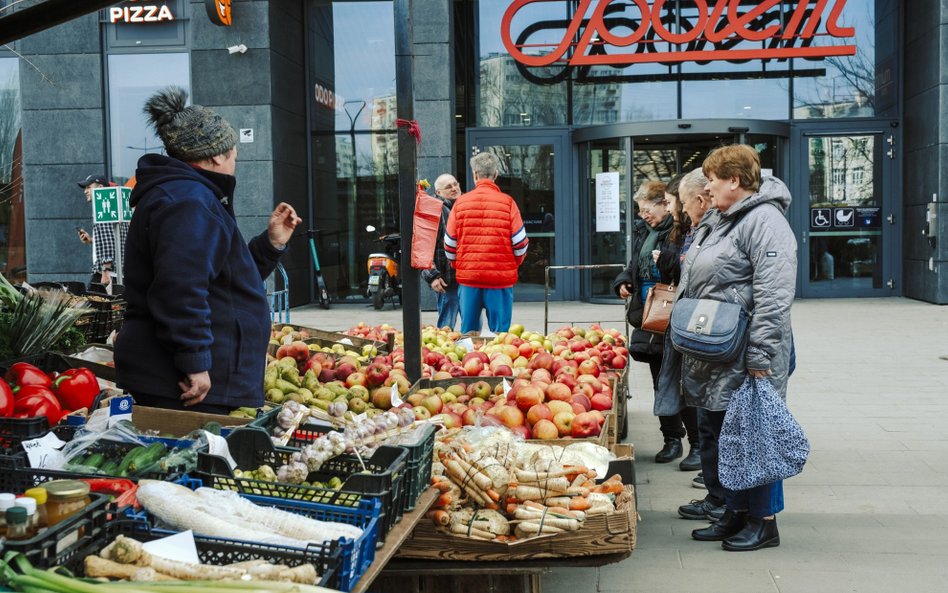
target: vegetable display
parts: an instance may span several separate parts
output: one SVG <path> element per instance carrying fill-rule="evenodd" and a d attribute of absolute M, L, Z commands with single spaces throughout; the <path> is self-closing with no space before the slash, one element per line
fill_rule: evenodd
<path fill-rule="evenodd" d="M 75 410 L 91 408 L 100 391 L 98 380 L 91 370 L 83 368 L 74 368 L 53 376 L 34 365 L 26 362 L 13 363 L 4 376 L 0 390 L 0 417 L 9 417 L 23 419 L 45 417 L 50 427 L 58 424 L 61 418 Z"/>
<path fill-rule="evenodd" d="M 279 582 L 275 581 L 234 579 L 226 580 L 194 580 L 184 583 L 160 577 L 154 569 L 129 567 L 132 579 L 155 575 L 151 581 L 139 580 L 132 582 L 93 582 L 60 574 L 56 569 L 43 570 L 32 567 L 23 554 L 9 552 L 0 563 L 0 586 L 24 593 L 170 593 L 186 589 L 195 591 L 273 593 L 333 593 L 332 589 L 296 582 Z M 98 569 L 97 563 L 93 560 L 93 568 Z"/>
<path fill-rule="evenodd" d="M 318 520 L 272 508 L 259 506 L 243 498 L 235 492 L 200 488 L 195 491 L 176 484 L 150 480 L 142 480 L 137 491 L 138 500 L 147 511 L 176 530 L 193 530 L 195 534 L 245 541 L 252 541 L 305 549 L 308 543 L 320 543 L 345 538 L 357 539 L 362 533 L 362 529 L 348 524 Z"/>
<path fill-rule="evenodd" d="M 86 577 L 150 581 L 179 580 L 195 581 L 234 580 L 255 580 L 291 582 L 312 585 L 320 578 L 313 564 L 304 564 L 293 568 L 282 565 L 274 565 L 262 560 L 244 562 L 234 565 L 221 566 L 183 562 L 152 555 L 145 550 L 140 541 L 120 535 L 97 555 L 89 555 L 83 560 Z"/>
<path fill-rule="evenodd" d="M 597 471 L 579 463 L 576 457 L 553 451 L 553 447 L 536 447 L 515 439 L 505 430 L 494 428 L 451 430 L 440 438 L 436 448 L 438 460 L 433 469 L 432 483 L 441 493 L 428 516 L 440 530 L 453 535 L 489 541 L 509 542 L 581 529 L 588 515 L 615 512 L 617 497 L 625 491 L 621 479 L 617 474 L 597 485 Z"/>

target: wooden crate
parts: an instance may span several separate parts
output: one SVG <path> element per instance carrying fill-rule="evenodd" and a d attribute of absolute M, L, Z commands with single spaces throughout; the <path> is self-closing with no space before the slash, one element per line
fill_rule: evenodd
<path fill-rule="evenodd" d="M 624 507 L 610 514 L 594 515 L 588 518 L 582 528 L 576 531 L 522 540 L 510 544 L 484 541 L 446 534 L 436 530 L 433 524 L 427 521 L 420 523 L 399 550 L 398 557 L 452 560 L 487 561 L 506 561 L 545 558 L 563 558 L 628 553 L 635 548 L 637 514 L 633 486 L 625 485 L 626 492 L 633 495 Z"/>

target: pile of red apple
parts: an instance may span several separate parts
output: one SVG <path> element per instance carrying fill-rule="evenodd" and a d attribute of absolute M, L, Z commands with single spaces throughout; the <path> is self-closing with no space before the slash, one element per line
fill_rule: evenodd
<path fill-rule="evenodd" d="M 417 418 L 427 416 L 419 407 L 433 414 L 443 414 L 446 427 L 481 424 L 502 424 L 525 438 L 546 439 L 599 436 L 606 418 L 605 413 L 612 409 L 612 388 L 608 379 L 593 360 L 579 363 L 570 360 L 556 359 L 544 350 L 532 356 L 525 371 L 509 381 L 509 391 L 504 395 L 503 381 L 492 388 L 485 380 L 467 381 L 444 388 L 438 387 L 417 392 L 408 397 L 408 403 L 414 406 Z M 495 352 L 493 361 L 484 351 L 466 353 L 460 367 L 469 369 L 473 378 L 479 376 L 483 369 L 490 369 L 492 363 L 504 360 L 504 354 Z M 449 382 L 447 377 L 436 376 L 436 378 Z"/>
<path fill-rule="evenodd" d="M 613 408 L 613 383 L 627 366 L 628 354 L 624 337 L 619 331 L 594 324 L 587 328 L 565 326 L 547 336 L 526 330 L 519 324 L 489 340 L 476 339 L 474 352 L 459 343 L 463 339 L 459 333 L 426 326 L 422 333 L 422 372 L 425 377 L 444 382 L 447 386 L 419 390 L 407 396 L 405 405 L 410 406 L 418 420 L 441 414 L 447 427 L 494 423 L 505 425 L 525 438 L 549 439 L 569 437 L 594 437 L 600 434 L 608 411 Z M 404 350 L 398 347 L 392 354 L 376 356 L 366 367 L 350 357 L 337 358 L 324 352 L 306 354 L 298 347 L 286 349 L 283 356 L 296 356 L 302 373 L 313 369 L 321 384 L 331 385 L 338 401 L 340 387 L 348 388 L 347 401 L 363 400 L 368 409 L 385 410 L 391 408 L 391 385 L 396 384 L 399 393 L 404 397 L 410 388 L 404 369 Z M 382 339 L 395 328 L 360 324 L 348 330 L 349 334 L 370 339 Z M 504 396 L 504 382 L 474 380 L 483 377 L 505 377 L 510 389 Z M 363 401 L 357 401 L 356 406 L 361 409 Z"/>

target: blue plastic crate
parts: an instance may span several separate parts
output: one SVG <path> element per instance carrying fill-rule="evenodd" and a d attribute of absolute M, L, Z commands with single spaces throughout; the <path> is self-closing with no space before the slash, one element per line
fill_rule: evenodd
<path fill-rule="evenodd" d="M 333 521 L 354 525 L 363 529 L 363 534 L 356 540 L 343 538 L 332 544 L 313 544 L 304 549 L 288 548 L 283 549 L 315 552 L 337 545 L 340 551 L 338 568 L 332 578 L 319 584 L 343 591 L 350 591 L 372 563 L 375 557 L 379 528 L 379 520 L 381 505 L 378 499 L 362 499 L 356 507 L 346 507 L 252 495 L 241 494 L 242 497 L 258 505 L 271 507 L 315 519 Z M 142 523 L 143 526 L 153 526 L 155 521 L 147 511 L 133 511 L 129 509 L 125 512 L 129 518 Z M 229 541 L 244 548 L 258 546 L 261 555 L 265 557 L 266 549 L 274 546 L 244 541 L 213 538 L 217 543 L 225 543 Z M 202 486 L 202 481 L 186 476 L 176 482 L 192 489 L 196 489 Z M 159 533 L 163 530 L 151 528 L 150 533 Z"/>

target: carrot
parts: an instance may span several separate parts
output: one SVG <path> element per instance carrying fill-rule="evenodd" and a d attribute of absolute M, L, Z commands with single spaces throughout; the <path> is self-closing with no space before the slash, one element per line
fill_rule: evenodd
<path fill-rule="evenodd" d="M 574 497 L 570 503 L 569 509 L 572 510 L 583 511 L 588 510 L 591 506 L 591 504 L 587 498 L 583 497 Z"/>
<path fill-rule="evenodd" d="M 443 510 L 432 510 L 427 513 L 426 516 L 431 519 L 437 525 L 443 526 L 447 526 L 450 522 L 450 518 L 448 512 Z"/>
<path fill-rule="evenodd" d="M 453 498 L 451 494 L 446 492 L 439 496 L 434 505 L 436 507 L 447 507 L 453 502 Z"/>

